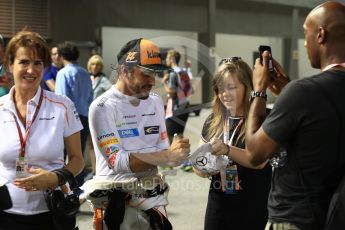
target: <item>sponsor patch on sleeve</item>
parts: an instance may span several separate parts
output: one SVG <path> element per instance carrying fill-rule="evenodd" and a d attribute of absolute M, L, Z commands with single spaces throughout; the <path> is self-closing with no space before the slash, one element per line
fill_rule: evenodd
<path fill-rule="evenodd" d="M 108 162 L 108 166 L 112 169 L 114 169 L 116 164 L 116 161 L 117 153 L 113 153 L 109 158 Z"/>
<path fill-rule="evenodd" d="M 111 138 L 107 139 L 98 143 L 98 145 L 101 149 L 102 148 L 109 146 L 119 144 L 119 142 L 117 138 Z"/>
<path fill-rule="evenodd" d="M 165 131 L 163 132 L 161 132 L 160 136 L 161 140 L 165 140 L 167 137 L 167 132 Z"/>
<path fill-rule="evenodd" d="M 106 154 L 108 156 L 114 153 L 118 154 L 117 153 L 119 152 L 120 148 L 118 145 L 113 145 L 103 148 L 103 150 Z"/>

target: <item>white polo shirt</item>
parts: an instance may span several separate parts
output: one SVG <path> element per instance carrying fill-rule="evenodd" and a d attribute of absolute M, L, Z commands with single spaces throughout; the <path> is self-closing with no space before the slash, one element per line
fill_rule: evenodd
<path fill-rule="evenodd" d="M 29 137 L 26 143 L 26 155 L 29 167 L 33 167 L 42 168 L 49 171 L 60 168 L 64 165 L 64 137 L 67 137 L 79 131 L 83 128 L 78 116 L 76 109 L 72 101 L 64 96 L 57 95 L 49 91 L 43 90 L 43 97 L 42 104 L 35 121 L 32 125 Z M 44 191 L 38 191 L 28 192 L 13 185 L 16 174 L 15 162 L 19 155 L 21 144 L 16 124 L 13 115 L 16 116 L 23 136 L 25 136 L 26 128 L 20 121 L 16 111 L 13 99 L 14 88 L 12 88 L 8 94 L 0 98 L 0 180 L 7 180 L 7 184 L 13 203 L 13 207 L 5 212 L 28 215 L 36 214 L 48 211 L 44 198 Z M 36 94 L 27 104 L 26 121 L 28 125 L 31 121 L 40 97 L 41 91 L 40 87 Z"/>
<path fill-rule="evenodd" d="M 169 148 L 169 144 L 166 131 L 164 109 L 163 100 L 157 95 L 151 92 L 147 100 L 139 100 L 133 97 L 125 95 L 118 91 L 115 86 L 94 100 L 90 107 L 89 120 L 90 130 L 96 155 L 96 174 L 95 178 L 102 179 L 109 179 L 113 180 L 128 179 L 135 177 L 139 178 L 143 176 L 154 175 L 157 173 L 157 169 L 140 173 L 132 173 L 129 166 L 129 153 L 140 153 L 142 154 L 161 151 Z M 136 101 L 136 103 L 131 102 Z"/>

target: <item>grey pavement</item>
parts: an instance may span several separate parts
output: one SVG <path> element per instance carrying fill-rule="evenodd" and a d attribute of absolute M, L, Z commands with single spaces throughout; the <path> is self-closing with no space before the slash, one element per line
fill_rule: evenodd
<path fill-rule="evenodd" d="M 168 198 L 169 200 L 169 204 L 167 208 L 169 219 L 173 226 L 174 230 L 202 230 L 204 225 L 204 218 L 207 201 L 208 190 L 210 182 L 208 179 L 198 177 L 194 173 L 182 171 L 179 167 L 175 167 L 177 170 L 177 176 L 165 176 L 170 186 L 170 190 Z M 211 110 L 202 108 L 200 116 L 194 116 L 194 112 L 189 116 L 184 135 L 190 139 L 191 147 L 192 152 L 197 147 L 200 139 L 200 135 L 203 123 L 208 115 L 211 113 Z M 81 207 L 81 212 L 78 213 L 77 218 L 77 224 L 80 230 L 92 230 L 92 213 L 87 202 L 85 202 Z"/>

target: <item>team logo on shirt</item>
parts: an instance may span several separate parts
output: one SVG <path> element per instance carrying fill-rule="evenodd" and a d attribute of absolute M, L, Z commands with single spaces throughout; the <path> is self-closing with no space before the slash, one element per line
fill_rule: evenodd
<path fill-rule="evenodd" d="M 135 113 L 134 115 L 124 115 L 123 118 L 126 119 L 131 118 L 135 118 L 136 117 Z"/>
<path fill-rule="evenodd" d="M 98 143 L 98 146 L 101 148 L 116 144 L 120 143 L 119 142 L 117 138 L 112 138 L 108 139 L 102 142 Z"/>
<path fill-rule="evenodd" d="M 132 137 L 139 136 L 139 132 L 137 128 L 132 128 L 134 129 L 126 129 L 118 130 L 118 131 L 120 138 L 127 138 Z"/>
<path fill-rule="evenodd" d="M 105 133 L 105 131 L 102 131 L 103 134 L 99 136 L 97 136 L 97 140 L 99 141 L 106 138 L 115 137 L 115 134 L 113 132 L 109 133 Z"/>
<path fill-rule="evenodd" d="M 152 113 L 145 113 L 141 115 L 143 116 L 155 116 L 156 113 L 154 112 Z"/>
<path fill-rule="evenodd" d="M 109 158 L 108 162 L 108 166 L 112 169 L 115 167 L 116 161 L 117 153 L 113 153 Z"/>
<path fill-rule="evenodd" d="M 133 121 L 134 122 L 122 122 L 116 123 L 116 127 L 118 128 L 123 126 L 132 125 L 137 125 L 137 122 Z"/>
<path fill-rule="evenodd" d="M 45 118 L 43 117 L 44 118 L 39 118 L 39 120 L 52 120 L 56 117 L 52 116 L 54 117 L 49 117 Z"/>
<path fill-rule="evenodd" d="M 120 149 L 117 145 L 113 145 L 108 147 L 105 149 L 105 152 L 107 156 L 108 156 L 114 153 L 118 153 Z"/>
<path fill-rule="evenodd" d="M 15 121 L 14 119 L 10 120 L 4 120 L 3 122 L 4 124 L 12 122 L 16 122 Z"/>
<path fill-rule="evenodd" d="M 158 134 L 159 132 L 159 126 L 147 126 L 149 127 L 144 127 L 144 129 L 145 135 Z"/>
<path fill-rule="evenodd" d="M 97 104 L 98 107 L 103 107 L 105 103 L 108 99 L 109 98 L 104 97 L 102 98 L 101 98 Z"/>
<path fill-rule="evenodd" d="M 72 108 L 74 116 L 76 120 L 79 120 L 80 118 L 75 106 L 73 104 Z"/>

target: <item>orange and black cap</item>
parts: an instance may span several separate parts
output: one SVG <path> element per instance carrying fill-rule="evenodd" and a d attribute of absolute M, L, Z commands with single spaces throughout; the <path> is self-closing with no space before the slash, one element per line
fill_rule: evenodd
<path fill-rule="evenodd" d="M 151 41 L 143 38 L 138 38 L 140 39 L 135 39 L 130 41 L 125 44 L 117 55 L 118 63 L 120 65 L 124 64 L 125 65 L 133 67 L 137 65 L 154 72 L 161 72 L 169 69 L 170 68 L 162 64 L 161 55 L 159 47 Z"/>

